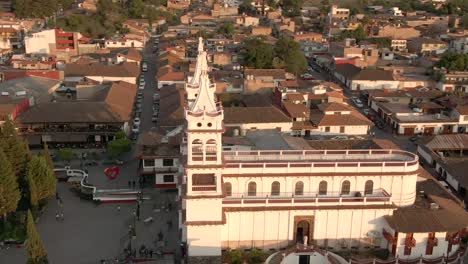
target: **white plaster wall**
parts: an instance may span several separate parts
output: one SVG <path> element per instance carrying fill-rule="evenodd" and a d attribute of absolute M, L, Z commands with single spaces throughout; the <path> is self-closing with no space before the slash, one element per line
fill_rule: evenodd
<path fill-rule="evenodd" d="M 353 90 L 357 90 L 358 83 L 359 85 L 360 83 L 360 90 L 381 89 L 398 89 L 399 81 L 378 81 L 358 80 L 352 80 L 351 83 L 351 89 Z"/>
<path fill-rule="evenodd" d="M 419 156 L 423 158 L 428 164 L 432 164 L 433 159 L 432 158 L 430 154 L 428 153 L 423 149 L 419 146 L 417 148 L 417 152 Z"/>
<path fill-rule="evenodd" d="M 447 170 L 447 176 L 446 180 L 449 185 L 453 188 L 458 191 L 459 187 L 459 183 L 458 180 L 456 180 Z"/>
<path fill-rule="evenodd" d="M 360 246 L 360 241 L 367 238 L 369 231 L 374 231 L 381 232 L 383 227 L 387 225 L 383 217 L 391 213 L 391 209 L 367 209 L 362 210 L 319 210 L 309 211 L 301 210 L 267 211 L 229 212 L 226 215 L 227 224 L 222 227 L 222 240 L 224 245 L 229 245 L 232 247 L 245 247 L 249 245 L 266 248 L 276 248 L 285 246 L 294 239 L 294 216 L 312 216 L 314 220 L 311 240 L 313 239 L 320 246 L 324 246 L 327 242 L 329 247 L 341 248 L 345 243 L 346 247 L 356 246 Z M 385 246 L 382 240 L 375 241 L 381 246 Z"/>
<path fill-rule="evenodd" d="M 49 45 L 52 43 L 56 44 L 55 43 L 55 29 L 50 29 L 52 30 L 46 30 L 41 32 L 35 33 L 31 36 L 24 39 L 25 45 L 25 51 L 27 54 L 34 53 L 45 54 L 49 54 L 50 50 Z"/>
<path fill-rule="evenodd" d="M 187 232 L 188 256 L 221 256 L 221 225 L 205 225 L 203 226 L 187 226 Z"/>
<path fill-rule="evenodd" d="M 221 203 L 222 199 L 218 198 L 214 198 L 210 199 L 186 199 L 186 217 L 187 221 L 222 221 L 222 205 Z"/>
<path fill-rule="evenodd" d="M 124 81 L 132 84 L 136 84 L 136 76 L 134 77 L 122 77 L 118 76 L 114 77 L 108 76 L 86 76 L 86 78 L 100 82 L 100 83 L 105 82 L 109 82 Z"/>
<path fill-rule="evenodd" d="M 291 122 L 277 123 L 254 123 L 236 124 L 228 123 L 230 124 L 225 124 L 226 127 L 240 127 L 241 129 L 248 130 L 256 129 L 257 130 L 264 130 L 280 128 L 281 133 L 282 132 L 290 132 L 292 127 L 292 120 Z"/>
<path fill-rule="evenodd" d="M 344 133 L 340 133 L 340 126 L 329 126 L 330 130 L 329 132 L 325 132 L 325 126 L 321 126 L 320 125 L 319 130 L 325 134 L 328 133 L 344 134 L 349 135 L 366 135 L 368 131 L 369 127 L 370 126 L 344 126 L 345 128 Z"/>

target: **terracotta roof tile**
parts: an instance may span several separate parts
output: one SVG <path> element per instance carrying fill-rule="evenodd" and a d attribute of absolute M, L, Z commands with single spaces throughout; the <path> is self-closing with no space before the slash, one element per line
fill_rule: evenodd
<path fill-rule="evenodd" d="M 275 107 L 271 106 L 272 107 L 230 107 L 224 108 L 224 122 L 227 124 L 233 124 L 256 123 L 279 123 L 292 122 L 290 118 L 284 114 L 281 110 Z"/>

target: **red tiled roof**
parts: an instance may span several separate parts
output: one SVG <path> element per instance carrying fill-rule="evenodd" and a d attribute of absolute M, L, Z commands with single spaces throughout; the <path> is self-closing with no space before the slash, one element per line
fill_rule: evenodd
<path fill-rule="evenodd" d="M 185 73 L 183 72 L 169 72 L 159 77 L 159 81 L 184 81 L 185 79 Z"/>

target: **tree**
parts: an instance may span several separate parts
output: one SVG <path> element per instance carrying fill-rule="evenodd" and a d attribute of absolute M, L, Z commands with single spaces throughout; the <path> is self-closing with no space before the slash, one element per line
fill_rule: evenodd
<path fill-rule="evenodd" d="M 116 138 L 110 142 L 108 144 L 107 149 L 108 153 L 113 157 L 116 157 L 122 154 L 129 152 L 131 149 L 131 142 L 130 140 L 126 138 L 125 134 L 122 132 L 116 134 Z"/>
<path fill-rule="evenodd" d="M 448 54 L 444 54 L 437 64 L 438 67 L 443 67 L 448 70 L 457 71 L 467 71 L 468 69 L 468 54 L 467 54 L 446 53 Z"/>
<path fill-rule="evenodd" d="M 49 166 L 49 168 L 53 169 L 54 167 L 54 163 L 50 154 L 48 147 L 48 146 L 45 142 L 44 146 L 44 150 L 43 148 L 42 154 L 44 157 L 48 166 Z"/>
<path fill-rule="evenodd" d="M 257 38 L 255 39 L 246 40 L 245 45 L 244 62 L 246 66 L 251 67 L 258 69 L 267 68 L 271 68 L 272 64 L 273 57 L 273 48 L 268 44 L 264 42 L 260 39 Z"/>
<path fill-rule="evenodd" d="M 18 182 L 11 164 L 2 149 L 0 147 L 0 216 L 5 216 L 9 213 L 14 212 L 17 208 L 17 206 L 21 196 L 19 189 Z"/>
<path fill-rule="evenodd" d="M 8 120 L 1 126 L 0 137 L 0 146 L 6 154 L 7 158 L 12 166 L 16 176 L 19 177 L 23 176 L 27 161 L 29 157 L 29 153 L 27 145 L 24 141 L 17 136 L 16 130 L 12 121 Z"/>
<path fill-rule="evenodd" d="M 275 66 L 283 64 L 286 70 L 292 73 L 299 74 L 303 72 L 307 69 L 307 61 L 300 47 L 299 43 L 293 40 L 285 38 L 281 38 L 281 39 L 277 41 L 275 45 L 274 50 L 276 57 L 274 61 Z"/>
<path fill-rule="evenodd" d="M 58 155 L 60 159 L 64 161 L 69 162 L 73 159 L 74 155 L 74 153 L 72 149 L 68 148 L 62 148 L 64 149 L 60 149 Z"/>
<path fill-rule="evenodd" d="M 30 210 L 28 210 L 27 225 L 27 240 L 26 244 L 27 250 L 27 264 L 48 264 L 47 254 L 44 247 L 41 239 L 38 234 L 34 220 L 32 214 Z"/>
<path fill-rule="evenodd" d="M 286 69 L 288 72 L 293 73 L 297 75 L 306 71 L 308 66 L 307 60 L 306 59 L 302 51 L 300 50 L 294 49 L 296 50 L 291 50 L 288 54 L 285 61 Z"/>
<path fill-rule="evenodd" d="M 128 2 L 128 9 L 130 17 L 135 18 L 141 18 L 144 12 L 145 6 L 142 0 L 131 0 L 129 1 Z"/>
<path fill-rule="evenodd" d="M 28 165 L 27 173 L 31 196 L 30 201 L 33 206 L 38 206 L 40 202 L 44 200 L 53 196 L 56 192 L 56 181 L 53 169 L 48 166 L 46 159 L 42 156 L 33 156 L 31 160 Z"/>
<path fill-rule="evenodd" d="M 218 33 L 223 34 L 228 37 L 232 36 L 232 35 L 234 32 L 234 26 L 232 22 L 225 22 L 220 27 L 219 26 Z"/>
<path fill-rule="evenodd" d="M 364 27 L 360 25 L 354 30 L 345 30 L 340 33 L 338 37 L 338 40 L 342 40 L 348 38 L 352 38 L 356 39 L 357 42 L 359 42 L 367 38 L 367 34 L 365 31 Z"/>

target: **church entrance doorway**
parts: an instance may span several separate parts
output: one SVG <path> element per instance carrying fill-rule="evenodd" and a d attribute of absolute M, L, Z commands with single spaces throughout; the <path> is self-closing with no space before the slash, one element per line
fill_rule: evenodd
<path fill-rule="evenodd" d="M 297 243 L 309 245 L 312 244 L 313 235 L 312 237 L 313 230 L 313 216 L 295 216 L 294 219 L 294 236 L 293 240 L 297 245 Z"/>

